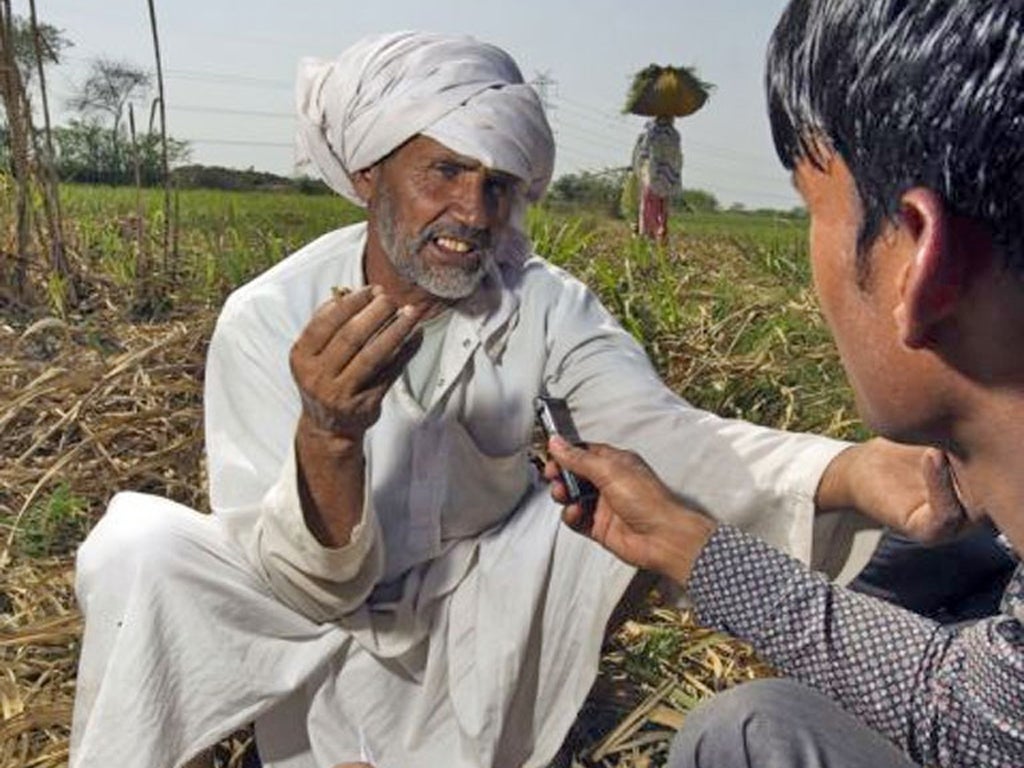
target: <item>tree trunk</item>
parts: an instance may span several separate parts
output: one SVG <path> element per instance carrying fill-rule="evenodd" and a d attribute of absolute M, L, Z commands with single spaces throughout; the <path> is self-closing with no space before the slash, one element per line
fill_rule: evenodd
<path fill-rule="evenodd" d="M 8 119 L 9 136 L 13 170 L 16 184 L 16 239 L 15 266 L 11 282 L 16 297 L 20 300 L 26 299 L 28 287 L 29 242 L 31 228 L 29 194 L 31 180 L 30 137 L 30 117 L 25 108 L 24 88 L 13 51 L 13 19 L 10 0 L 0 0 L 0 93 Z"/>
<path fill-rule="evenodd" d="M 57 276 L 64 286 L 65 298 L 72 306 L 77 305 L 78 299 L 75 281 L 66 258 L 63 231 L 63 223 L 57 174 L 44 67 L 44 55 L 41 35 L 38 23 L 35 0 L 29 0 L 34 45 L 44 120 L 45 152 L 41 178 L 46 206 L 47 223 L 49 232 L 52 274 Z"/>
<path fill-rule="evenodd" d="M 145 213 L 143 208 L 142 193 L 141 165 L 139 156 L 133 105 L 129 103 L 128 115 L 129 119 L 129 131 L 131 142 L 133 172 L 136 196 L 135 229 L 136 239 L 135 280 L 135 302 L 139 307 L 147 301 L 151 282 L 149 273 L 148 240 L 145 236 Z"/>

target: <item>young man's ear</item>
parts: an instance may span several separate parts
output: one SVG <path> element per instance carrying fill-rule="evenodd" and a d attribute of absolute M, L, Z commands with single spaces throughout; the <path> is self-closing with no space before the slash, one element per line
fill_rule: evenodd
<path fill-rule="evenodd" d="M 898 302 L 894 312 L 902 342 L 910 348 L 920 348 L 928 345 L 936 326 L 954 311 L 968 280 L 968 264 L 956 241 L 955 226 L 952 215 L 942 198 L 929 189 L 915 188 L 903 194 L 899 217 L 906 257 L 900 276 Z"/>

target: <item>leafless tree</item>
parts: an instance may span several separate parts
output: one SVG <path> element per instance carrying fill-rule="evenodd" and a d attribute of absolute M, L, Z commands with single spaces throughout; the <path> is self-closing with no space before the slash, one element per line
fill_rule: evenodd
<path fill-rule="evenodd" d="M 143 69 L 129 62 L 98 58 L 92 61 L 89 74 L 77 93 L 69 101 L 69 107 L 86 116 L 106 116 L 110 121 L 112 143 L 115 159 L 119 156 L 119 138 L 128 103 L 133 99 L 144 95 L 151 83 L 151 75 Z"/>

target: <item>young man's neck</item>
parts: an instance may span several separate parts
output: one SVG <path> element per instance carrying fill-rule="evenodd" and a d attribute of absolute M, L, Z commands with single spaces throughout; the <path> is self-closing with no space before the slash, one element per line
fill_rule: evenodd
<path fill-rule="evenodd" d="M 962 448 L 960 455 L 951 458 L 966 503 L 972 508 L 984 511 L 998 528 L 1004 532 L 1018 554 L 1024 554 L 1024 391 L 1001 390 L 995 393 L 989 393 L 984 404 L 958 429 L 957 442 Z"/>

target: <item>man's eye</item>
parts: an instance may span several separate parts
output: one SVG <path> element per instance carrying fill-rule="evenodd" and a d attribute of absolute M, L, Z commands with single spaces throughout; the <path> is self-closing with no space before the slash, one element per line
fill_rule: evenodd
<path fill-rule="evenodd" d="M 490 176 L 486 182 L 486 186 L 488 194 L 495 198 L 503 199 L 511 195 L 515 186 L 515 181 L 511 178 L 500 176 Z"/>
<path fill-rule="evenodd" d="M 461 172 L 462 168 L 456 164 L 450 163 L 437 163 L 436 169 L 444 179 L 450 180 L 456 178 Z"/>

